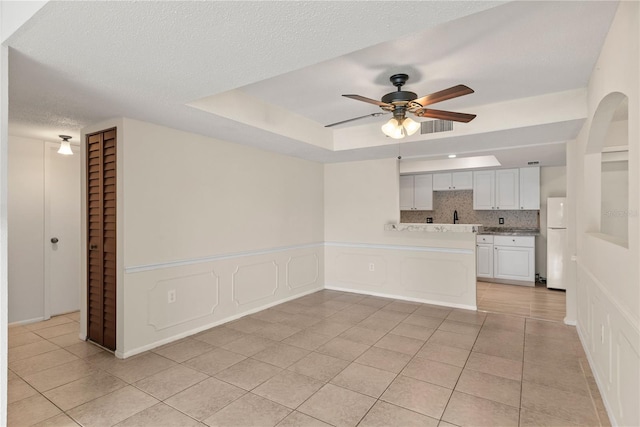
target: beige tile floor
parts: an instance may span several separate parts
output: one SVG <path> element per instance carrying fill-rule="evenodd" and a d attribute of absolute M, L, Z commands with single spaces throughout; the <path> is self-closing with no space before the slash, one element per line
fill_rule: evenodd
<path fill-rule="evenodd" d="M 94 346 L 78 340 L 78 313 L 9 329 L 9 426 L 16 426 L 277 426 L 535 426 L 608 425 L 603 406 L 574 328 L 558 323 L 502 314 L 475 312 L 325 290 L 289 302 L 122 361 Z"/>
<path fill-rule="evenodd" d="M 547 289 L 545 285 L 538 284 L 534 287 L 499 284 L 477 281 L 477 301 L 478 309 L 482 311 L 510 314 L 545 320 L 563 321 L 565 314 L 565 291 Z"/>

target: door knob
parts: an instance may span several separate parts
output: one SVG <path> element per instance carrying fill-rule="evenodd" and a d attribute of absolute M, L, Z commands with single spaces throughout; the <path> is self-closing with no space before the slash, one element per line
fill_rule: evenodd
<path fill-rule="evenodd" d="M 51 243 L 55 244 L 58 243 L 59 239 L 56 237 L 54 237 L 50 239 Z"/>

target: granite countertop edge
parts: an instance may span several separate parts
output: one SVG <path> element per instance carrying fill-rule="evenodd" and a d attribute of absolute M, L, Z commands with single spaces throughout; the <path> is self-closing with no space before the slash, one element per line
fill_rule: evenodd
<path fill-rule="evenodd" d="M 435 232 L 474 233 L 478 233 L 478 231 L 482 226 L 479 224 L 444 224 L 422 223 L 392 223 L 384 225 L 385 231 L 399 231 L 422 232 Z"/>
<path fill-rule="evenodd" d="M 534 228 L 526 228 L 504 227 L 482 227 L 478 233 L 480 235 L 494 235 L 517 236 L 535 236 L 540 235 L 540 229 Z"/>
<path fill-rule="evenodd" d="M 422 232 L 458 232 L 475 233 L 479 235 L 493 235 L 516 236 L 535 236 L 540 235 L 540 229 L 536 228 L 497 227 L 485 227 L 480 224 L 444 224 L 422 223 L 391 223 L 383 225 L 386 231 L 399 231 Z"/>

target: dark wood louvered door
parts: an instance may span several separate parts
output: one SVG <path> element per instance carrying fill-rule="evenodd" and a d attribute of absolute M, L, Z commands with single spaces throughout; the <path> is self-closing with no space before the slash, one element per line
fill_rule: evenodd
<path fill-rule="evenodd" d="M 108 349 L 115 350 L 116 346 L 116 129 L 110 129 L 93 134 L 87 135 L 87 229 L 87 305 L 88 339 Z"/>

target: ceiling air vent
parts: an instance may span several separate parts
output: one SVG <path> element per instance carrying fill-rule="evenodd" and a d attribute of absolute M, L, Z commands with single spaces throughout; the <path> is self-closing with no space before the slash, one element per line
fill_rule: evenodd
<path fill-rule="evenodd" d="M 441 132 L 452 131 L 453 129 L 453 121 L 445 120 L 431 120 L 429 121 L 421 122 L 421 134 L 428 134 Z"/>
<path fill-rule="evenodd" d="M 529 161 L 528 164 L 530 166 L 534 166 L 539 165 L 539 161 Z"/>

